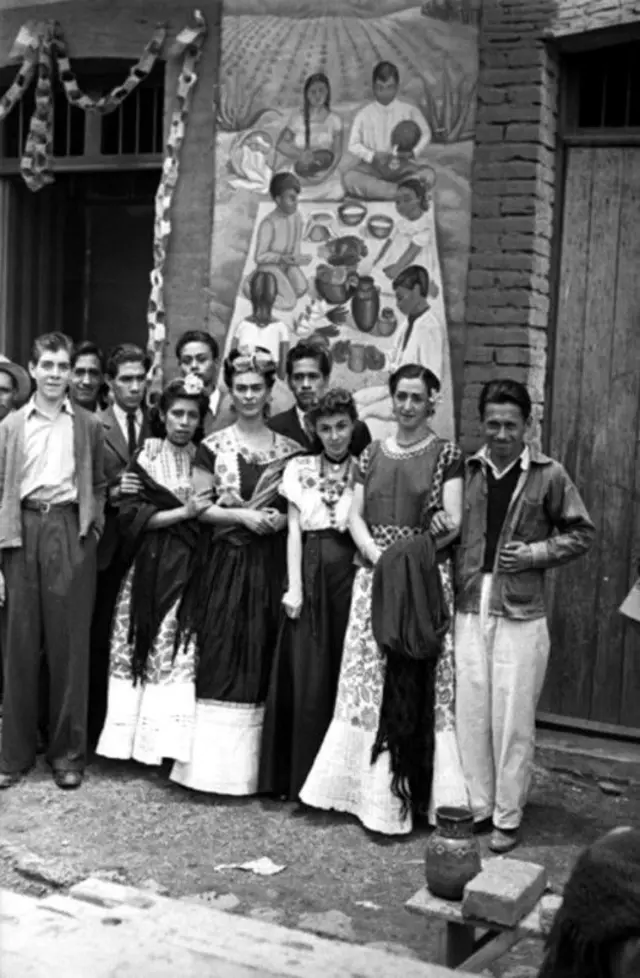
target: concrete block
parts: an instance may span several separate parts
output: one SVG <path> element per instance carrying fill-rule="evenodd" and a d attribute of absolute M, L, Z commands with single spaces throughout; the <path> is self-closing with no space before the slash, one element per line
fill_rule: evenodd
<path fill-rule="evenodd" d="M 483 920 L 506 927 L 514 926 L 533 909 L 545 890 L 547 882 L 547 873 L 543 866 L 518 860 L 498 857 L 487 861 L 481 873 L 467 884 L 464 891 L 462 906 L 463 915 L 474 919 Z"/>

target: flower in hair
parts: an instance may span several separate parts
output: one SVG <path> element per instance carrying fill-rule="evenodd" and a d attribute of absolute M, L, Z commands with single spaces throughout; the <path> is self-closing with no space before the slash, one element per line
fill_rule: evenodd
<path fill-rule="evenodd" d="M 190 396 L 198 396 L 204 392 L 204 384 L 201 378 L 195 374 L 188 374 L 184 379 L 183 385 L 185 393 Z"/>

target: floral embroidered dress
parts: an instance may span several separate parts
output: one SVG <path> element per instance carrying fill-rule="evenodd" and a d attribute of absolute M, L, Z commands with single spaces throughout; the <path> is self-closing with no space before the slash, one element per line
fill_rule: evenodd
<path fill-rule="evenodd" d="M 260 742 L 271 664 L 277 638 L 286 569 L 286 531 L 260 536 L 238 526 L 208 526 L 202 533 L 190 586 L 186 590 L 179 614 L 182 637 L 196 637 L 198 649 L 196 721 L 191 754 L 187 762 L 174 765 L 170 779 L 194 790 L 231 795 L 250 795 L 257 791 Z M 213 475 L 213 502 L 224 508 L 284 509 L 286 504 L 278 493 L 286 460 L 301 452 L 300 445 L 274 432 L 271 450 L 256 453 L 243 444 L 238 428 L 233 425 L 206 438 L 199 446 L 194 465 Z"/>
<path fill-rule="evenodd" d="M 111 758 L 132 759 L 151 765 L 160 765 L 164 758 L 187 760 L 191 751 L 191 739 L 195 715 L 195 647 L 192 643 L 176 652 L 177 610 L 188 577 L 199 532 L 198 523 L 191 521 L 156 530 L 147 530 L 147 524 L 154 514 L 183 505 L 191 493 L 191 473 L 195 449 L 191 445 L 180 449 L 166 440 L 148 438 L 131 467 L 142 481 L 142 494 L 123 500 L 119 516 L 131 565 L 121 587 L 112 626 L 107 716 L 97 748 L 97 754 Z"/>
<path fill-rule="evenodd" d="M 355 570 L 354 563 L 355 546 L 346 527 L 353 494 L 353 470 L 356 462 L 351 462 L 341 481 L 333 478 L 323 455 L 297 457 L 289 462 L 284 473 L 281 494 L 298 509 L 303 539 L 302 565 L 303 605 L 299 619 L 291 620 L 283 614 L 267 700 L 261 754 L 259 788 L 261 792 L 297 798 L 325 735 L 333 713 Z"/>
<path fill-rule="evenodd" d="M 362 567 L 356 573 L 334 714 L 323 744 L 299 796 L 308 806 L 353 813 L 369 830 L 389 835 L 410 833 L 412 826 L 411 814 L 403 818 L 400 800 L 391 792 L 392 774 L 388 752 L 384 752 L 372 765 L 371 757 L 380 718 L 386 663 L 373 637 L 371 619 L 372 568 Z M 382 548 L 425 531 L 426 514 L 441 507 L 444 481 L 462 476 L 462 455 L 456 445 L 432 435 L 410 448 L 400 448 L 393 437 L 372 444 L 360 458 L 356 479 L 364 483 L 364 517 L 378 546 Z M 455 731 L 453 639 L 448 633 L 436 668 L 435 747 L 430 812 L 431 821 L 435 808 L 444 805 L 467 805 L 467 796 Z M 453 597 L 451 562 L 445 557 L 439 565 L 446 599 L 452 611 Z"/>

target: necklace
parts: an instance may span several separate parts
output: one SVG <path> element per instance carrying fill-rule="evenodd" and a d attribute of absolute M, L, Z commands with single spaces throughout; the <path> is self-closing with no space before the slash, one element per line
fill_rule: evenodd
<path fill-rule="evenodd" d="M 351 473 L 352 461 L 348 453 L 339 462 L 330 460 L 323 452 L 320 456 L 320 482 L 319 487 L 321 498 L 328 511 L 331 529 L 336 527 L 336 508 L 347 487 Z M 348 464 L 343 465 L 346 459 Z"/>

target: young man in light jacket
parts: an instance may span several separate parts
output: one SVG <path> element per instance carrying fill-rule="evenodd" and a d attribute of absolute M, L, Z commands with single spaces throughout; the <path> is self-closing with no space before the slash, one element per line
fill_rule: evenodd
<path fill-rule="evenodd" d="M 576 487 L 560 463 L 524 443 L 531 416 L 531 399 L 523 384 L 506 380 L 488 383 L 481 392 L 479 406 L 486 444 L 466 462 L 464 512 L 458 556 L 455 634 L 456 678 L 456 726 L 462 761 L 476 824 L 492 822 L 491 850 L 504 853 L 515 847 L 529 785 L 535 744 L 535 715 L 544 680 L 550 647 L 544 600 L 544 571 L 584 555 L 592 543 L 595 530 Z"/>
<path fill-rule="evenodd" d="M 64 789 L 77 788 L 81 783 L 85 764 L 90 622 L 95 593 L 97 543 L 103 529 L 105 488 L 102 429 L 98 419 L 70 401 L 67 392 L 70 378 L 72 343 L 63 333 L 50 333 L 36 339 L 28 368 L 37 390 L 26 405 L 0 423 L 0 594 L 4 682 L 4 709 L 0 766 L 0 789 L 17 784 L 35 761 L 38 723 L 38 691 L 42 651 L 46 657 L 50 682 L 49 709 L 50 735 L 48 757 L 57 786 Z"/>

